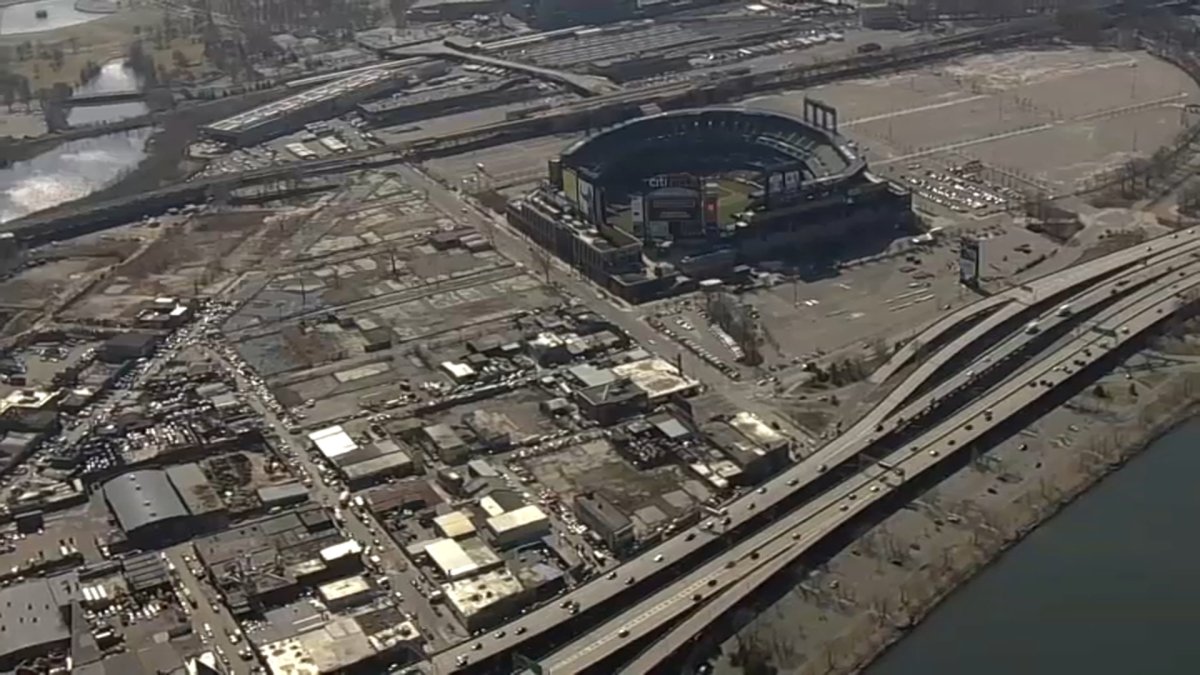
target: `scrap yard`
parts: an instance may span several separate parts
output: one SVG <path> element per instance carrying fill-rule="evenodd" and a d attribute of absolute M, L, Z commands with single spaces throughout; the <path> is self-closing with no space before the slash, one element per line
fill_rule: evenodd
<path fill-rule="evenodd" d="M 968 4 L 612 3 L 613 9 L 562 0 L 519 8 L 483 1 L 403 3 L 396 21 L 356 7 L 346 26 L 308 31 L 299 15 L 265 2 L 253 18 L 235 3 L 213 3 L 203 11 L 228 48 L 251 35 L 260 53 L 227 72 L 164 79 L 177 104 L 157 124 L 212 98 L 247 96 L 228 116 L 192 120 L 176 161 L 182 179 L 57 205 L 0 223 L 0 606 L 27 609 L 0 613 L 0 672 L 110 674 L 567 673 L 738 672 L 856 673 L 985 559 L 962 551 L 1000 551 L 1068 495 L 1049 487 L 1079 467 L 1091 427 L 1151 426 L 1194 372 L 1200 212 L 1195 172 L 1200 124 L 1200 60 L 1184 47 L 1177 24 L 1197 20 L 1189 5 L 1060 8 L 1052 1 L 1013 15 Z M 163 11 L 193 21 L 202 10 L 182 2 Z"/>

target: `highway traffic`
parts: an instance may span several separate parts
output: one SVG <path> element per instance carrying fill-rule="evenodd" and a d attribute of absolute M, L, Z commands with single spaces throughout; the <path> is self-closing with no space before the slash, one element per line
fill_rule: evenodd
<path fill-rule="evenodd" d="M 751 494 L 746 495 L 726 505 L 720 532 L 688 530 L 621 566 L 615 573 L 588 583 L 563 596 L 558 603 L 541 607 L 488 637 L 459 645 L 434 656 L 434 664 L 438 672 L 450 672 L 504 652 L 590 609 L 594 608 L 632 586 L 641 584 L 711 542 L 715 536 L 724 536 L 817 480 L 831 468 L 852 459 L 878 439 L 880 425 L 890 418 L 900 419 L 894 412 L 944 363 L 988 330 L 982 323 L 928 360 L 891 392 L 879 405 L 841 436 Z M 1074 286 L 1138 263 L 1145 263 L 1131 272 L 1143 282 L 1166 269 L 1197 250 L 1200 242 L 1194 230 L 1158 238 L 1133 249 L 1127 249 L 1073 268 L 1058 279 L 1046 278 L 1034 292 L 1044 301 Z M 932 395 L 962 386 L 965 371 L 904 409 L 912 414 L 929 407 Z M 1124 292 L 1137 286 L 1132 280 L 1113 279 L 1099 294 L 1093 293 L 1085 303 L 1098 302 L 1104 292 Z M 1027 340 L 1018 337 L 1012 348 L 1023 347 Z M 961 310 L 967 318 L 978 315 L 978 311 Z M 934 326 L 939 335 L 946 330 L 944 326 Z M 992 363 L 1000 361 L 993 354 Z"/>
<path fill-rule="evenodd" d="M 625 611 L 575 642 L 567 645 L 543 663 L 551 673 L 572 673 L 599 662 L 736 583 L 735 595 L 698 610 L 683 625 L 639 657 L 637 673 L 658 662 L 715 617 L 758 584 L 742 583 L 750 577 L 763 582 L 816 542 L 859 513 L 884 494 L 914 478 L 1037 401 L 1066 379 L 1124 345 L 1127 341 L 1186 304 L 1186 294 L 1200 287 L 1200 262 L 1194 262 L 1177 270 L 1176 282 L 1142 289 L 1089 321 L 1072 339 L 929 431 L 907 447 L 900 448 L 858 474 L 700 568 Z M 1008 356 L 1025 348 L 1021 340 L 1008 346 Z"/>

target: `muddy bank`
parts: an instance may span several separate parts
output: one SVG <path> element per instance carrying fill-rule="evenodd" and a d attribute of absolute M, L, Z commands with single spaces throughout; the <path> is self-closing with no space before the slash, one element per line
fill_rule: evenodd
<path fill-rule="evenodd" d="M 836 672 L 853 673 L 870 672 L 871 665 L 905 637 L 908 628 L 914 628 L 955 593 L 966 586 L 974 577 L 1002 559 L 1007 551 L 1021 542 L 1024 538 L 1078 499 L 1100 484 L 1103 480 L 1146 449 L 1181 425 L 1195 419 L 1200 412 L 1200 401 L 1179 402 L 1160 419 L 1144 429 L 1139 437 L 1130 440 L 1127 446 L 1099 472 L 1079 475 L 1077 482 L 1057 500 L 1045 502 L 1041 517 L 1027 522 L 1017 531 L 1009 535 L 993 548 L 981 550 L 981 560 L 976 564 L 956 569 L 955 576 L 924 603 L 914 607 L 910 615 L 911 622 L 905 630 L 886 628 L 880 632 L 878 638 L 865 644 L 861 659 Z"/>
<path fill-rule="evenodd" d="M 801 673 L 805 675 L 860 673 L 906 634 L 942 602 L 1036 528 L 1182 422 L 1200 414 L 1200 372 L 1193 357 L 1182 357 L 1178 368 L 1139 370 L 1148 357 L 1137 355 L 1131 359 L 1136 377 L 1127 380 L 1116 373 L 1102 381 L 1104 392 L 1090 388 L 932 488 L 907 507 L 848 536 L 853 540 L 838 553 L 812 569 L 792 569 L 778 580 L 777 588 L 727 620 L 720 656 L 714 660 L 719 673 Z M 717 647 L 710 641 L 691 656 L 694 662 L 710 657 Z"/>

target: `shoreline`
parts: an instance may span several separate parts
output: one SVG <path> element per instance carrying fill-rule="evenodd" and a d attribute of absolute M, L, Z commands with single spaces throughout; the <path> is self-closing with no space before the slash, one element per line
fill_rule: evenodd
<path fill-rule="evenodd" d="M 955 593 L 964 588 L 979 574 L 1001 561 L 1006 553 L 1038 528 L 1049 521 L 1111 475 L 1139 456 L 1154 443 L 1180 426 L 1200 416 L 1200 398 L 1188 397 L 1171 406 L 1141 427 L 1140 433 L 1129 437 L 1114 448 L 1114 456 L 1101 465 L 1102 470 L 1092 472 L 1080 471 L 1065 490 L 1052 499 L 1032 504 L 1028 512 L 1012 515 L 1031 516 L 1018 521 L 999 539 L 979 545 L 974 556 L 963 565 L 953 568 L 944 582 L 932 588 L 932 593 L 907 606 L 903 624 L 879 627 L 870 638 L 857 644 L 854 660 L 840 667 L 829 667 L 822 671 L 830 675 L 857 675 L 864 672 L 890 649 L 901 641 Z M 1195 374 L 1186 372 L 1172 377 L 1154 390 L 1154 397 L 1138 408 L 1144 413 L 1167 396 L 1183 393 L 1178 389 L 1186 389 L 1187 378 Z M 1118 431 L 1123 431 L 1131 425 L 1127 423 L 1117 426 Z M 900 596 L 904 595 L 905 589 L 900 588 Z"/>
<path fill-rule="evenodd" d="M 1148 358 L 1177 357 L 1180 368 L 1143 372 L 1132 381 L 1112 374 L 1098 380 L 1108 392 L 1098 400 L 1088 387 L 934 485 L 906 506 L 853 533 L 832 556 L 815 565 L 794 567 L 780 573 L 760 598 L 722 620 L 724 627 L 699 642 L 689 655 L 679 654 L 680 662 L 709 663 L 717 675 L 747 675 L 754 672 L 805 675 L 856 675 L 866 671 L 945 602 L 1032 533 L 1179 426 L 1200 417 L 1200 367 L 1195 338 L 1185 339 L 1186 353 L 1149 347 L 1126 359 L 1127 369 Z"/>

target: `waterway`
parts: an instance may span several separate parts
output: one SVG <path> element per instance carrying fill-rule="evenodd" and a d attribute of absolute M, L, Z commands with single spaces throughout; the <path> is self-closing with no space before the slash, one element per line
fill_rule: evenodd
<path fill-rule="evenodd" d="M 1192 527 L 1200 513 L 1200 419 L 1177 428 L 1045 524 L 946 601 L 904 639 L 867 670 L 865 675 L 1067 675 L 1189 675 L 1200 672 L 1200 641 L 1194 636 L 1200 625 L 1200 576 L 1197 565 L 1200 543 Z"/>
<path fill-rule="evenodd" d="M 5 36 L 54 30 L 95 20 L 104 17 L 103 13 L 81 12 L 75 8 L 75 0 L 33 0 L 0 8 L 0 34 Z M 46 18 L 40 18 L 36 16 L 38 11 L 46 11 Z"/>
<path fill-rule="evenodd" d="M 152 132 L 148 127 L 127 132 L 63 143 L 27 161 L 18 162 L 0 171 L 0 223 L 86 196 L 117 181 L 144 158 L 146 143 Z M 96 78 L 77 90 L 83 94 L 108 93 L 136 90 L 141 84 L 136 75 L 124 68 L 123 62 L 115 61 L 104 65 Z M 90 107 L 82 107 L 72 110 L 69 120 L 72 124 L 83 124 L 138 115 L 146 111 L 143 103 L 132 102 Z"/>
<path fill-rule="evenodd" d="M 98 75 L 87 83 L 76 87 L 74 93 L 79 96 L 131 92 L 141 90 L 143 83 L 142 78 L 126 67 L 124 59 L 109 62 L 103 65 Z M 81 106 L 72 108 L 68 116 L 68 123 L 74 127 L 84 125 L 120 120 L 144 114 L 149 111 L 146 103 L 139 101 L 135 101 L 93 106 Z"/>

